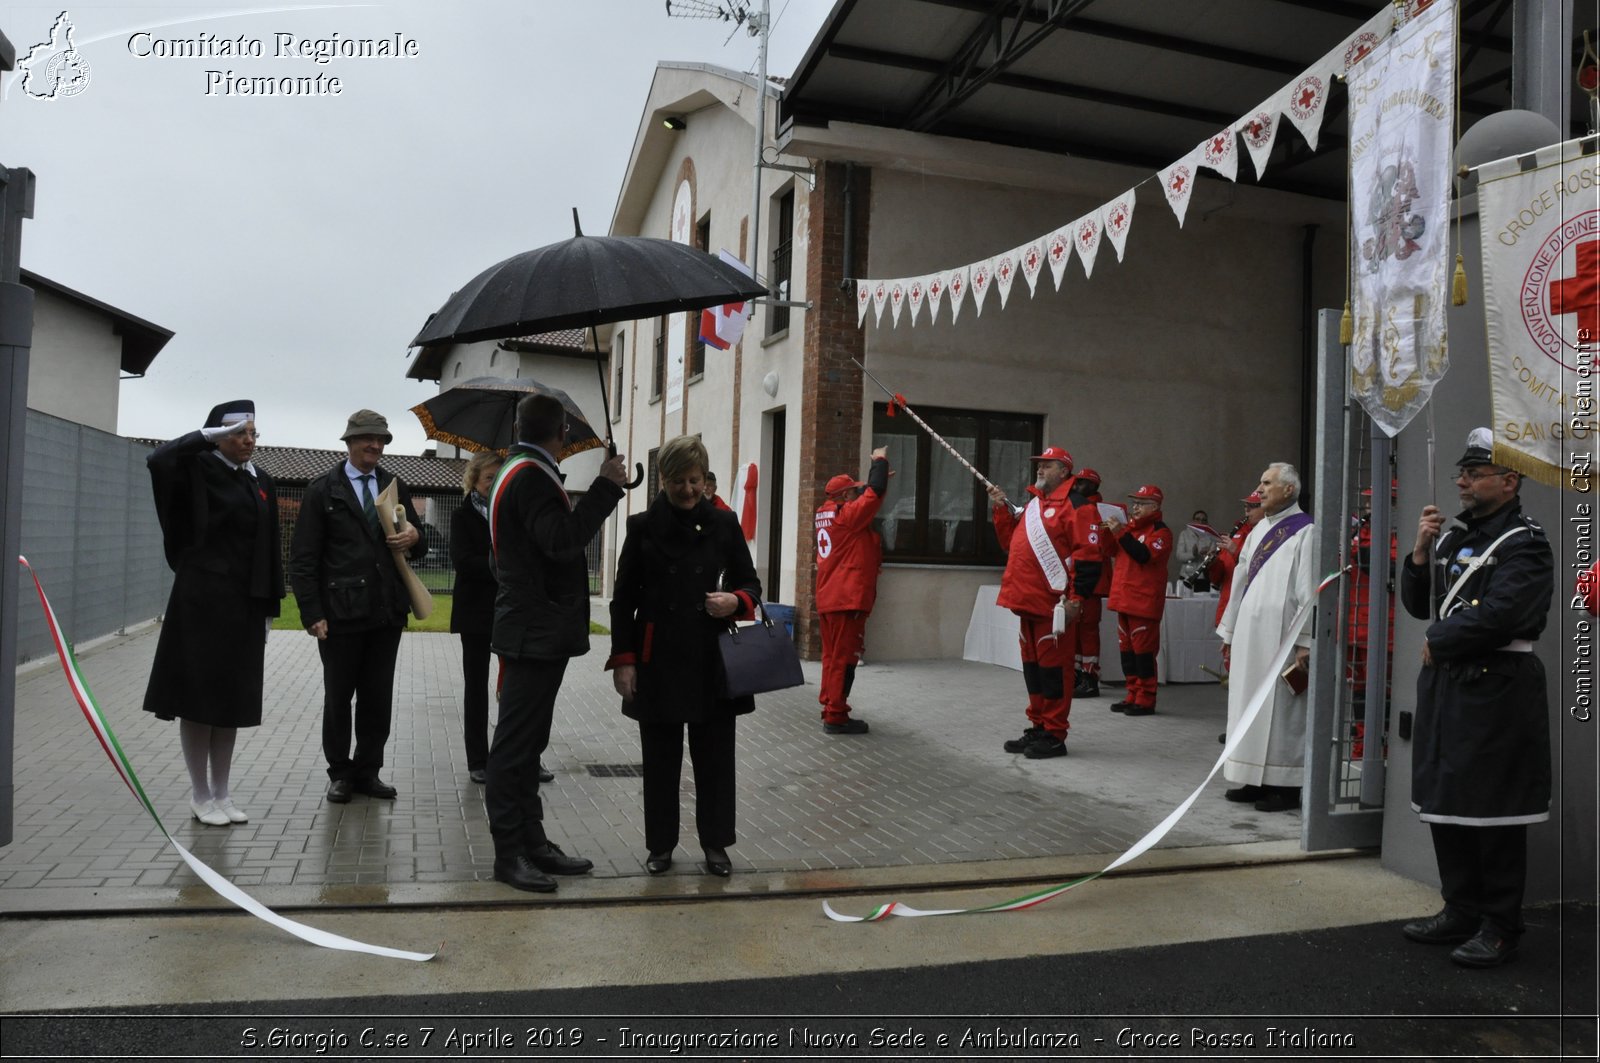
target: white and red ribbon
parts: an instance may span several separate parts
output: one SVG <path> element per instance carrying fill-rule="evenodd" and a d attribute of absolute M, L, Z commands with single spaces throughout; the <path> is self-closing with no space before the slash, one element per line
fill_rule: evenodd
<path fill-rule="evenodd" d="M 1325 577 L 1285 630 L 1289 633 L 1281 643 L 1256 690 L 1252 694 L 1237 726 L 1230 731 L 1227 741 L 1213 766 L 1194 791 L 1159 823 L 1101 871 L 1004 902 L 972 908 L 923 910 L 895 901 L 879 905 L 865 916 L 852 916 L 839 913 L 826 900 L 823 904 L 824 913 L 833 921 L 849 923 L 881 921 L 889 916 L 914 917 L 972 914 L 1023 910 L 1039 905 L 1135 860 L 1157 844 L 1188 811 L 1234 751 L 1270 696 L 1295 645 L 1295 640 L 1314 606 L 1320 592 L 1341 577 L 1345 570 L 1341 569 Z"/>
<path fill-rule="evenodd" d="M 58 620 L 37 576 L 26 558 L 19 556 L 18 561 L 28 572 L 34 583 L 54 645 L 73 695 L 97 739 L 120 777 L 185 863 L 221 897 L 270 924 L 310 943 L 326 948 L 421 962 L 434 959 L 438 952 L 414 952 L 367 944 L 301 924 L 278 915 L 244 892 L 192 854 L 170 834 L 144 790 L 137 775 L 100 708 L 59 626 Z"/>

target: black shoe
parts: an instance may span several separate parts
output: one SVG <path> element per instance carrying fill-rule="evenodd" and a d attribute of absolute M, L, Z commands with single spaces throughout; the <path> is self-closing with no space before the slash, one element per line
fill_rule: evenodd
<path fill-rule="evenodd" d="M 1257 811 L 1269 813 L 1297 810 L 1301 807 L 1301 793 L 1299 787 L 1270 787 L 1265 795 L 1254 803 L 1254 807 Z"/>
<path fill-rule="evenodd" d="M 1047 732 L 1041 732 L 1032 739 L 1023 751 L 1024 756 L 1030 759 L 1045 759 L 1066 756 L 1067 750 L 1063 739 L 1055 737 Z"/>
<path fill-rule="evenodd" d="M 1112 704 L 1109 708 L 1111 712 L 1118 713 L 1125 713 L 1133 704 L 1127 700 L 1123 700 Z"/>
<path fill-rule="evenodd" d="M 864 734 L 869 732 L 869 726 L 866 721 L 852 718 L 848 718 L 842 723 L 823 723 L 823 729 L 825 733 L 834 735 L 849 734 Z"/>
<path fill-rule="evenodd" d="M 708 873 L 717 877 L 730 877 L 732 869 L 731 861 L 724 849 L 715 847 L 704 847 L 705 862 Z"/>
<path fill-rule="evenodd" d="M 538 768 L 538 780 L 541 784 L 554 782 L 555 777 L 554 773 L 549 771 L 540 760 Z"/>
<path fill-rule="evenodd" d="M 1267 792 L 1263 787 L 1252 785 L 1246 785 L 1236 788 L 1227 790 L 1224 795 L 1226 800 L 1239 803 L 1252 803 L 1261 799 L 1266 796 Z"/>
<path fill-rule="evenodd" d="M 485 769 L 473 769 L 469 770 L 469 780 L 475 784 L 484 785 L 487 781 L 487 773 Z"/>
<path fill-rule="evenodd" d="M 557 882 L 533 863 L 527 856 L 520 855 L 510 858 L 496 858 L 493 868 L 493 878 L 509 885 L 516 889 L 531 892 L 555 892 L 558 887 Z"/>
<path fill-rule="evenodd" d="M 332 803 L 344 804 L 351 801 L 353 790 L 351 780 L 341 778 L 331 780 L 326 793 L 326 800 Z"/>
<path fill-rule="evenodd" d="M 377 775 L 369 778 L 356 780 L 353 784 L 354 791 L 378 799 L 393 800 L 397 795 L 397 789 L 381 780 Z"/>
<path fill-rule="evenodd" d="M 1130 705 L 1122 710 L 1124 715 L 1128 717 L 1139 717 L 1153 715 L 1156 711 L 1153 706 Z"/>
<path fill-rule="evenodd" d="M 1030 742 L 1039 735 L 1044 733 L 1039 727 L 1028 727 L 1019 738 L 1008 740 L 1003 743 L 1003 750 L 1009 753 L 1023 753 Z"/>
<path fill-rule="evenodd" d="M 1097 678 L 1084 674 L 1075 685 L 1073 691 L 1073 698 L 1090 698 L 1099 696 L 1099 686 Z"/>
<path fill-rule="evenodd" d="M 672 850 L 649 853 L 645 865 L 647 872 L 652 875 L 659 875 L 669 870 L 673 865 Z"/>
<path fill-rule="evenodd" d="M 1409 922 L 1402 927 L 1402 933 L 1409 940 L 1425 944 L 1454 945 L 1466 942 L 1477 934 L 1482 920 L 1467 913 L 1446 907 L 1438 913 L 1426 919 Z"/>
<path fill-rule="evenodd" d="M 585 858 L 568 856 L 554 843 L 547 842 L 528 853 L 528 859 L 540 870 L 549 874 L 560 875 L 575 875 L 587 873 L 593 869 L 593 862 Z"/>
<path fill-rule="evenodd" d="M 1479 931 L 1469 940 L 1452 951 L 1450 955 L 1451 960 L 1459 965 L 1475 968 L 1491 968 L 1510 962 L 1517 957 L 1519 941 L 1517 937 L 1502 936 L 1498 931 L 1486 928 Z"/>

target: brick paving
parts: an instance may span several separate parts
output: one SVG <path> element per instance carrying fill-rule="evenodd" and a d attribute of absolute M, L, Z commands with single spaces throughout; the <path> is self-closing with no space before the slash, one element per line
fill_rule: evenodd
<path fill-rule="evenodd" d="M 1164 687 L 1157 716 L 1131 720 L 1106 711 L 1121 689 L 1075 705 L 1068 758 L 1032 762 L 999 749 L 1024 726 L 1021 676 L 1008 669 L 957 661 L 871 663 L 860 670 L 853 699 L 872 734 L 828 737 L 820 727 L 815 699 L 816 665 L 807 663 L 808 686 L 760 697 L 756 713 L 738 722 L 739 843 L 730 850 L 739 870 L 796 871 L 929 865 L 1123 851 L 1188 794 L 1214 762 L 1225 706 L 1216 686 Z M 396 682 L 396 713 L 383 776 L 400 789 L 398 800 L 327 804 L 320 746 L 321 671 L 313 640 L 295 632 L 273 632 L 268 644 L 264 725 L 240 732 L 231 789 L 251 818 L 247 825 L 212 829 L 192 821 L 175 724 L 159 722 L 140 707 L 157 635 L 149 630 L 100 645 L 80 659 L 89 682 L 160 815 L 182 844 L 241 887 L 284 887 L 305 904 L 318 903 L 320 888 L 344 885 L 390 887 L 489 880 L 493 855 L 480 789 L 467 779 L 461 734 L 459 644 L 453 635 L 409 634 L 402 640 Z M 210 896 L 119 781 L 70 697 L 59 668 L 32 665 L 17 673 L 15 840 L 0 852 L 0 910 L 41 910 L 60 898 L 78 906 L 137 904 L 141 897 Z M 595 860 L 597 877 L 644 876 L 639 778 L 591 776 L 589 766 L 638 763 L 637 731 L 621 714 L 598 648 L 569 667 L 546 762 L 559 778 L 544 790 L 548 832 L 564 848 Z M 1298 815 L 1268 815 L 1222 801 L 1220 777 L 1160 847 L 1175 848 L 1298 838 Z M 680 862 L 669 876 L 696 874 L 691 775 L 686 763 Z"/>

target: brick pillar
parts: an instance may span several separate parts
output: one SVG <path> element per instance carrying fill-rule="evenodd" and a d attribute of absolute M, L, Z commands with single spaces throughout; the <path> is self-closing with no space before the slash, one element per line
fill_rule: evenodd
<path fill-rule="evenodd" d="M 806 291 L 813 307 L 805 313 L 802 396 L 800 414 L 798 460 L 795 464 L 798 492 L 796 631 L 800 652 L 808 659 L 819 659 L 821 644 L 819 622 L 814 607 L 815 553 L 813 546 L 813 513 L 824 500 L 823 489 L 828 478 L 844 470 L 859 476 L 864 458 L 860 448 L 860 428 L 867 409 L 863 399 L 863 375 L 852 359 L 864 360 L 864 331 L 858 328 L 854 285 L 843 291 L 846 167 L 840 163 L 819 164 L 814 187 L 808 197 Z M 853 170 L 853 277 L 866 276 L 869 223 L 870 169 L 858 165 Z"/>

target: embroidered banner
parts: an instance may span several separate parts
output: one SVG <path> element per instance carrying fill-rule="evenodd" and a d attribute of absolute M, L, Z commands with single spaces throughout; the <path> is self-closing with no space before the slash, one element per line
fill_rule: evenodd
<path fill-rule="evenodd" d="M 1595 379 L 1600 345 L 1600 159 L 1593 139 L 1554 145 L 1526 156 L 1498 160 L 1478 167 L 1484 296 L 1493 415 L 1494 459 L 1544 483 L 1584 492 L 1593 490 L 1592 458 L 1596 433 Z"/>
<path fill-rule="evenodd" d="M 1438 0 L 1351 67 L 1347 75 L 1350 101 L 1351 237 L 1354 330 L 1350 356 L 1352 394 L 1388 436 L 1396 436 L 1423 407 L 1447 368 L 1446 319 L 1452 263 L 1449 234 L 1454 119 L 1455 7 L 1453 0 Z"/>

